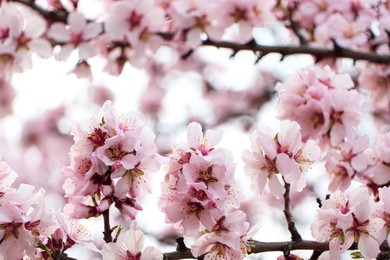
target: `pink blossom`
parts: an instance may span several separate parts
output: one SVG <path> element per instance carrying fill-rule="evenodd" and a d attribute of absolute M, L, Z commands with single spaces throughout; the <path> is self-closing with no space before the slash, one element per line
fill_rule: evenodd
<path fill-rule="evenodd" d="M 281 198 L 285 190 L 281 181 L 276 175 L 281 174 L 286 182 L 291 184 L 293 189 L 301 191 L 306 185 L 303 173 L 307 170 L 308 166 L 314 162 L 319 156 L 319 149 L 315 142 L 310 141 L 303 147 L 299 125 L 295 122 L 283 121 L 279 133 L 273 138 L 265 133 L 255 132 L 252 136 L 252 148 L 253 152 L 245 151 L 243 155 L 243 159 L 245 163 L 245 172 L 250 175 L 252 180 L 252 187 L 262 195 L 267 184 L 270 191 L 276 198 Z"/>
<path fill-rule="evenodd" d="M 359 136 L 354 139 L 348 139 L 338 145 L 329 155 L 326 163 L 326 167 L 327 171 L 331 174 L 332 178 L 331 182 L 329 185 L 329 190 L 333 192 L 337 189 L 344 190 L 348 188 L 351 182 L 352 178 L 354 178 L 356 174 L 360 173 L 366 169 L 372 162 L 368 154 L 365 152 L 369 144 L 369 140 L 368 136 Z"/>
<path fill-rule="evenodd" d="M 334 39 L 339 45 L 344 47 L 355 46 L 361 46 L 367 43 L 367 37 L 365 34 L 366 30 L 368 30 L 372 19 L 367 16 L 359 16 L 357 20 L 353 21 L 347 20 L 345 16 L 341 15 L 340 13 L 336 13 L 331 15 L 327 20 L 316 28 L 314 33 L 317 44 L 318 43 L 326 45 L 332 45 L 331 39 Z"/>
<path fill-rule="evenodd" d="M 77 12 L 73 12 L 69 14 L 67 21 L 68 26 L 62 23 L 57 22 L 52 25 L 49 30 L 48 35 L 51 38 L 60 43 L 64 43 L 65 45 L 61 47 L 61 51 L 58 55 L 58 58 L 63 59 L 67 59 L 73 49 L 78 48 L 78 52 L 81 59 L 85 60 L 95 55 L 96 52 L 90 41 L 95 37 L 101 33 L 102 29 L 101 24 L 94 22 L 87 22 L 83 14 Z"/>
<path fill-rule="evenodd" d="M 233 0 L 235 1 L 224 1 L 224 7 L 220 19 L 220 23 L 227 27 L 235 23 L 238 24 L 239 30 L 240 39 L 246 42 L 252 38 L 252 31 L 254 27 L 259 27 L 268 25 L 274 22 L 275 18 L 272 12 L 272 8 L 275 6 L 276 2 L 272 0 L 263 1 L 260 3 L 256 1 L 251 0 L 243 1 Z"/>
<path fill-rule="evenodd" d="M 376 213 L 375 211 L 375 216 L 379 217 L 380 218 L 384 221 L 383 229 L 377 232 L 381 235 L 378 236 L 382 238 L 382 239 L 386 239 L 388 244 L 390 243 L 390 239 L 389 238 L 390 234 L 388 231 L 390 227 L 390 210 L 389 197 L 390 199 L 389 192 L 390 187 L 384 187 L 379 189 L 379 198 L 380 200 L 377 206 Z"/>
<path fill-rule="evenodd" d="M 198 151 L 204 156 L 208 155 L 220 141 L 222 139 L 223 131 L 207 130 L 205 135 L 203 135 L 202 130 L 202 128 L 200 124 L 195 122 L 193 122 L 188 125 L 187 134 L 188 143 L 189 147 L 195 150 L 196 151 Z"/>
<path fill-rule="evenodd" d="M 46 29 L 46 23 L 44 19 L 34 13 L 27 10 L 22 10 L 12 3 L 6 3 L 1 6 L 0 13 L 0 53 L 2 57 L 2 63 L 3 77 L 9 77 L 9 73 L 13 71 L 22 71 L 31 67 L 31 55 L 28 50 L 32 50 L 42 57 L 47 58 L 51 55 L 52 48 L 49 42 L 42 37 Z"/>
<path fill-rule="evenodd" d="M 354 242 L 358 243 L 358 248 L 364 257 L 371 259 L 377 256 L 380 253 L 379 246 L 382 241 L 379 234 L 384 224 L 383 220 L 374 216 L 375 203 L 372 197 L 368 195 L 367 189 L 363 188 L 358 188 L 347 194 L 337 191 L 331 195 L 329 199 L 324 202 L 322 207 L 317 213 L 316 218 L 311 227 L 313 235 L 318 241 L 330 241 L 330 257 L 333 258 L 350 248 Z"/>
<path fill-rule="evenodd" d="M 184 38 L 185 36 L 185 42 L 189 47 L 194 48 L 198 47 L 202 43 L 201 34 L 206 34 L 210 39 L 217 40 L 221 38 L 224 30 L 222 25 L 218 24 L 219 10 L 217 9 L 219 6 L 217 2 L 212 2 L 204 0 L 196 0 L 194 1 L 175 1 L 172 3 L 176 14 L 174 18 L 174 24 L 182 30 L 186 32 Z"/>
<path fill-rule="evenodd" d="M 201 201 L 196 197 L 189 196 L 184 194 L 179 194 L 171 200 L 169 204 L 165 205 L 163 209 L 166 214 L 167 220 L 173 223 L 177 223 L 176 226 L 182 230 L 182 233 L 189 236 L 192 236 L 198 233 L 200 227 L 200 223 L 203 219 L 206 220 L 211 218 L 212 210 L 216 208 L 216 204 L 208 195 L 204 190 L 203 192 Z"/>
<path fill-rule="evenodd" d="M 0 161 L 0 202 L 1 200 L 2 195 L 4 195 L 14 182 L 17 176 L 16 172 L 13 171 L 8 164 L 4 161 Z M 1 156 L 0 154 L 0 158 L 1 160 Z"/>
<path fill-rule="evenodd" d="M 197 257 L 203 254 L 206 254 L 204 258 L 209 260 L 214 259 L 225 259 L 227 260 L 242 259 L 242 255 L 240 249 L 240 237 L 236 233 L 232 232 L 225 232 L 219 236 L 212 233 L 206 234 L 200 237 L 195 244 L 192 245 L 191 251 L 194 256 Z"/>
<path fill-rule="evenodd" d="M 116 243 L 111 242 L 104 245 L 101 253 L 104 260 L 124 260 L 129 259 L 152 260 L 162 260 L 163 256 L 161 252 L 153 247 L 148 247 L 144 248 L 144 235 L 142 231 L 138 230 L 135 224 L 132 224 L 130 230 L 123 234 L 120 238 Z"/>
<path fill-rule="evenodd" d="M 156 33 L 160 31 L 164 21 L 164 13 L 162 9 L 157 6 L 154 0 L 139 1 L 132 1 L 134 2 L 121 1 L 115 2 L 111 7 L 110 16 L 106 22 L 106 30 L 109 37 L 114 40 L 128 40 L 139 55 L 144 55 L 145 50 L 149 49 L 155 52 L 162 42 L 161 38 Z"/>
<path fill-rule="evenodd" d="M 336 145 L 346 137 L 352 138 L 361 119 L 361 111 L 364 101 L 364 96 L 352 88 L 353 83 L 349 75 L 334 73 L 328 66 L 326 69 L 311 69 L 297 75 L 293 75 L 288 78 L 285 84 L 279 84 L 277 88 L 280 95 L 279 106 L 280 114 L 283 119 L 288 119 L 297 121 L 302 127 L 303 140 L 310 138 L 321 138 L 321 143 L 325 143 L 329 137 L 331 145 Z M 346 104 L 345 100 L 350 101 Z M 344 98 L 348 95 L 348 99 Z"/>
<path fill-rule="evenodd" d="M 367 176 L 369 179 L 377 185 L 382 185 L 387 184 L 390 180 L 390 168 L 388 164 L 390 161 L 390 157 L 388 153 L 390 146 L 390 133 L 385 133 L 380 135 L 379 134 L 377 141 L 375 149 L 374 147 L 375 159 L 375 165 L 368 171 Z"/>
<path fill-rule="evenodd" d="M 390 81 L 389 79 L 390 71 L 387 66 L 375 65 L 370 65 L 372 64 L 366 66 L 364 70 L 362 70 L 359 76 L 359 85 L 363 88 L 369 91 L 370 94 L 375 102 L 374 106 L 382 104 L 377 102 L 384 102 L 383 106 L 387 106 L 389 102 L 390 96 Z"/>

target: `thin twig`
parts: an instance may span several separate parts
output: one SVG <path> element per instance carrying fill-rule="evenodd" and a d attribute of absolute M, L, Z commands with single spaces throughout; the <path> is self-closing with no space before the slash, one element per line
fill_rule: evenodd
<path fill-rule="evenodd" d="M 78 260 L 75 258 L 69 257 L 67 254 L 63 253 L 62 253 L 59 258 L 59 260 Z"/>
<path fill-rule="evenodd" d="M 292 241 L 301 241 L 302 239 L 299 233 L 296 228 L 295 224 L 292 218 L 292 215 L 290 211 L 290 184 L 285 181 L 284 178 L 283 179 L 285 183 L 284 188 L 285 186 L 284 201 L 284 209 L 283 211 L 288 225 L 288 229 L 290 232 Z"/>
<path fill-rule="evenodd" d="M 375 53 L 369 52 L 362 52 L 353 50 L 339 46 L 336 48 L 329 49 L 327 48 L 322 48 L 307 46 L 295 46 L 275 45 L 269 46 L 257 44 L 248 44 L 250 43 L 243 44 L 224 41 L 219 41 L 205 40 L 202 45 L 209 46 L 213 46 L 221 48 L 227 48 L 231 49 L 235 51 L 247 50 L 255 52 L 261 52 L 263 57 L 264 56 L 271 53 L 278 53 L 283 56 L 287 56 L 299 54 L 308 54 L 314 56 L 318 60 L 329 58 L 349 58 L 355 60 L 363 60 L 375 63 L 390 64 L 390 55 L 380 55 Z"/>
<path fill-rule="evenodd" d="M 112 231 L 110 226 L 109 213 L 109 209 L 106 210 L 102 212 L 102 213 L 104 221 L 104 232 L 103 230 L 104 238 L 105 242 L 108 243 L 112 242 L 112 234 L 111 236 Z"/>
<path fill-rule="evenodd" d="M 325 242 L 320 242 L 304 240 L 298 241 L 269 242 L 263 242 L 251 240 L 251 244 L 253 243 L 250 254 L 268 252 L 273 252 L 278 251 L 283 252 L 286 248 L 290 248 L 290 250 L 314 250 L 322 252 L 329 250 L 329 244 Z M 176 251 L 167 253 L 164 253 L 164 260 L 176 260 L 186 258 L 195 258 L 191 253 L 190 249 L 180 252 Z"/>

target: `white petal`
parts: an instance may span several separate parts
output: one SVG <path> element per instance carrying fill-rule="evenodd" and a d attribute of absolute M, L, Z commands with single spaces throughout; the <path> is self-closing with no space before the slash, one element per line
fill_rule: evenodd
<path fill-rule="evenodd" d="M 358 248 L 359 250 L 366 259 L 371 259 L 376 258 L 376 257 L 380 252 L 379 246 L 377 241 L 373 238 L 371 236 L 365 235 L 361 235 L 358 244 Z"/>
<path fill-rule="evenodd" d="M 64 24 L 60 23 L 54 23 L 50 28 L 48 33 L 48 37 L 60 42 L 69 42 L 71 37 L 69 36 L 71 35 L 70 33 L 66 28 Z"/>
<path fill-rule="evenodd" d="M 282 185 L 278 177 L 274 174 L 273 174 L 269 180 L 269 186 L 271 193 L 272 194 L 278 199 L 284 198 L 283 197 L 283 193 L 284 195 L 285 189 L 283 185 Z"/>
<path fill-rule="evenodd" d="M 201 33 L 200 29 L 193 29 L 189 31 L 186 36 L 186 43 L 189 47 L 194 48 L 195 48 L 201 45 L 201 41 L 200 34 Z"/>
<path fill-rule="evenodd" d="M 84 16 L 80 13 L 75 12 L 68 15 L 68 23 L 71 27 L 71 31 L 75 33 L 79 33 L 83 32 L 86 27 L 86 21 Z"/>
<path fill-rule="evenodd" d="M 55 55 L 56 59 L 61 60 L 65 60 L 69 57 L 71 53 L 74 49 L 74 48 L 73 44 L 67 44 L 63 46 L 61 46 L 61 49 L 59 53 Z"/>
<path fill-rule="evenodd" d="M 245 42 L 249 41 L 252 37 L 252 30 L 253 30 L 252 26 L 248 23 L 244 21 L 243 21 L 239 23 L 239 34 L 241 39 Z"/>
<path fill-rule="evenodd" d="M 97 53 L 95 49 L 89 42 L 84 42 L 86 43 L 81 43 L 78 47 L 79 51 L 79 55 L 81 59 L 85 60 L 96 55 L 96 53 Z"/>
<path fill-rule="evenodd" d="M 155 248 L 150 246 L 145 248 L 141 256 L 140 260 L 162 260 L 163 258 L 163 256 L 161 252 Z"/>
<path fill-rule="evenodd" d="M 41 39 L 40 38 L 38 39 L 32 40 L 29 44 L 30 49 L 33 51 L 34 51 L 40 56 L 44 58 L 48 58 L 50 57 L 52 53 L 52 49 L 51 45 L 47 40 Z"/>
<path fill-rule="evenodd" d="M 98 35 L 102 32 L 102 25 L 100 23 L 90 22 L 92 23 L 88 23 L 84 31 L 83 36 L 84 40 L 88 40 L 92 38 L 97 36 Z"/>

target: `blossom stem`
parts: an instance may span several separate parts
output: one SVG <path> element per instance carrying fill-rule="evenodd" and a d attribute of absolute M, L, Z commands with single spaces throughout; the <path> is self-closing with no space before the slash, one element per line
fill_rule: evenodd
<path fill-rule="evenodd" d="M 112 242 L 112 234 L 111 236 L 112 231 L 110 226 L 109 213 L 109 209 L 106 210 L 102 212 L 104 223 L 104 230 L 103 235 L 104 233 L 104 239 L 106 243 L 108 243 Z"/>
<path fill-rule="evenodd" d="M 61 260 L 76 260 L 78 259 L 67 256 L 67 254 L 62 253 L 59 257 L 58 259 Z"/>
<path fill-rule="evenodd" d="M 295 226 L 295 224 L 292 218 L 292 215 L 290 211 L 290 184 L 285 181 L 284 178 L 283 179 L 285 183 L 284 188 L 285 186 L 284 201 L 284 210 L 283 210 L 285 217 L 287 221 L 288 227 L 289 232 L 290 230 L 292 242 L 293 241 L 301 241 L 302 239 L 300 235 Z"/>
<path fill-rule="evenodd" d="M 250 254 L 267 252 L 278 251 L 284 251 L 286 247 L 292 250 L 315 250 L 319 252 L 329 251 L 329 243 L 325 242 L 321 242 L 305 240 L 295 241 L 271 242 L 263 242 L 252 240 L 253 244 L 253 248 L 252 246 Z M 191 253 L 190 249 L 187 250 L 178 252 L 179 251 L 164 253 L 164 260 L 176 260 L 184 258 L 195 258 Z"/>
<path fill-rule="evenodd" d="M 257 52 L 263 57 L 268 54 L 273 53 L 278 53 L 282 55 L 282 57 L 298 54 L 307 54 L 311 55 L 315 57 L 317 61 L 327 58 L 349 58 L 355 61 L 358 60 L 363 60 L 375 63 L 390 64 L 390 55 L 382 55 L 370 52 L 365 52 L 357 51 L 342 47 L 337 45 L 332 48 L 326 48 L 312 47 L 308 45 L 289 46 L 281 45 L 262 45 L 258 44 L 253 40 L 247 43 L 243 44 L 224 41 L 219 41 L 205 40 L 202 45 L 214 46 L 220 48 L 227 48 L 231 49 L 235 52 L 246 50 Z"/>

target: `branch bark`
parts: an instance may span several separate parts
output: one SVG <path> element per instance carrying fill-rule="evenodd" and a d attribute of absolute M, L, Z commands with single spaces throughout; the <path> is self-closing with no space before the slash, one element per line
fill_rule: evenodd
<path fill-rule="evenodd" d="M 284 201 L 284 210 L 283 210 L 288 226 L 288 230 L 289 230 L 291 234 L 291 238 L 293 242 L 301 241 L 302 239 L 298 231 L 292 218 L 292 215 L 290 211 L 290 184 L 285 181 L 283 177 L 284 184 L 285 183 L 284 188 L 285 186 Z M 286 251 L 284 251 L 288 254 L 290 253 L 289 250 L 286 249 Z"/>
<path fill-rule="evenodd" d="M 271 242 L 263 242 L 252 240 L 250 240 L 250 243 L 253 243 L 250 254 L 267 252 L 276 251 L 284 252 L 287 247 L 290 250 L 314 250 L 319 252 L 323 252 L 329 250 L 329 244 L 326 242 L 319 242 L 306 240 L 296 241 Z M 177 260 L 185 258 L 191 258 L 196 259 L 191 253 L 190 249 L 188 249 L 180 252 L 176 251 L 167 253 L 164 253 L 164 260 Z M 202 259 L 202 257 L 197 259 Z"/>
<path fill-rule="evenodd" d="M 258 44 L 253 41 L 243 44 L 224 41 L 218 41 L 206 40 L 202 42 L 204 46 L 214 46 L 220 48 L 227 48 L 231 49 L 235 52 L 245 50 L 261 53 L 262 58 L 263 57 L 268 54 L 273 53 L 278 53 L 282 55 L 282 57 L 299 54 L 308 54 L 314 56 L 317 60 L 321 60 L 327 58 L 349 58 L 356 61 L 359 60 L 363 60 L 375 63 L 390 64 L 390 55 L 380 55 L 375 53 L 369 52 L 362 52 L 353 50 L 339 46 L 335 47 L 331 49 L 324 48 L 312 47 L 308 45 L 304 46 L 297 46 L 275 45 L 270 46 L 262 45 Z"/>
<path fill-rule="evenodd" d="M 106 210 L 102 212 L 104 223 L 104 230 L 103 232 L 104 236 L 104 240 L 107 244 L 108 243 L 112 242 L 112 231 L 110 226 L 109 213 L 109 209 Z"/>

